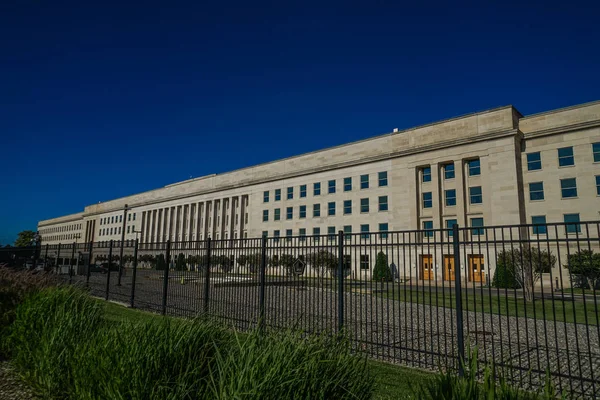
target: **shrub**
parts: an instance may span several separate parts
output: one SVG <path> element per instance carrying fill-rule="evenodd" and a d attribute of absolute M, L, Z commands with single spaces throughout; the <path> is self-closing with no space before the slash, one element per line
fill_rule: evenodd
<path fill-rule="evenodd" d="M 159 254 L 156 258 L 155 269 L 158 270 L 165 270 L 167 265 L 166 262 L 164 254 Z"/>
<path fill-rule="evenodd" d="M 261 337 L 256 331 L 246 336 L 237 336 L 234 347 L 230 351 L 219 349 L 216 361 L 216 369 L 211 373 L 212 379 L 209 386 L 211 398 L 220 399 L 247 398 L 276 399 L 307 399 L 311 398 L 328 399 L 371 399 L 375 381 L 370 374 L 365 358 L 351 354 L 349 343 L 345 340 L 339 340 L 333 337 L 303 337 L 296 333 L 287 332 Z"/>
<path fill-rule="evenodd" d="M 492 286 L 498 288 L 504 288 L 511 289 L 520 288 L 519 282 L 517 280 L 515 276 L 515 269 L 513 264 L 509 262 L 506 262 L 502 259 L 498 259 L 497 265 L 493 275 Z"/>
<path fill-rule="evenodd" d="M 392 281 L 392 274 L 388 264 L 387 263 L 387 256 L 383 252 L 379 252 L 377 256 L 376 263 L 373 272 L 373 281 Z"/>
<path fill-rule="evenodd" d="M 595 253 L 590 250 L 582 250 L 568 256 L 568 262 L 566 266 L 570 271 L 573 276 L 574 286 L 579 287 L 596 289 L 600 283 L 600 253 Z"/>

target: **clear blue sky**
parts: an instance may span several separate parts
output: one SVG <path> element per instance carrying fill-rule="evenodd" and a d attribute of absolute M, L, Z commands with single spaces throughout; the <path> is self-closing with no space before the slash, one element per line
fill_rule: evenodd
<path fill-rule="evenodd" d="M 365 1 L 361 2 L 222 1 L 166 2 L 43 2 L 8 0 L 0 3 L 0 144 L 2 172 L 0 187 L 0 243 L 12 242 L 21 229 L 35 229 L 38 220 L 81 211 L 85 206 L 197 176 L 231 170 L 380 134 L 510 103 L 526 114 L 600 99 L 600 42 L 597 1 L 486 3 Z"/>

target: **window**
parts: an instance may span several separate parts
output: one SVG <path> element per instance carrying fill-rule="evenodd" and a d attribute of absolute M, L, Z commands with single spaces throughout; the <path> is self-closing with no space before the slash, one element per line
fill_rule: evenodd
<path fill-rule="evenodd" d="M 562 179 L 560 180 L 561 184 L 561 190 L 562 198 L 572 198 L 577 197 L 577 195 L 576 178 L 570 178 L 566 179 Z"/>
<path fill-rule="evenodd" d="M 379 187 L 384 187 L 388 186 L 388 182 L 387 171 L 383 171 L 378 173 L 378 181 Z"/>
<path fill-rule="evenodd" d="M 546 216 L 532 216 L 532 233 L 535 234 L 546 234 L 547 232 L 546 220 Z"/>
<path fill-rule="evenodd" d="M 598 176 L 595 176 L 596 187 L 597 195 L 599 195 L 600 197 L 600 175 L 596 175 Z"/>
<path fill-rule="evenodd" d="M 110 228 L 110 235 L 114 234 L 113 233 L 113 228 Z"/>
<path fill-rule="evenodd" d="M 363 213 L 368 213 L 369 211 L 369 200 L 368 198 L 364 198 L 360 200 L 360 212 Z"/>
<path fill-rule="evenodd" d="M 263 201 L 264 203 L 268 203 L 269 201 L 269 191 L 264 191 L 263 194 Z"/>
<path fill-rule="evenodd" d="M 306 230 L 305 228 L 300 228 L 299 230 L 299 234 L 300 238 L 299 240 L 303 242 L 306 238 Z"/>
<path fill-rule="evenodd" d="M 274 220 L 276 221 L 280 220 L 280 208 L 276 208 L 274 211 Z"/>
<path fill-rule="evenodd" d="M 328 240 L 330 241 L 334 241 L 336 237 L 335 230 L 335 226 L 329 226 L 328 229 Z"/>
<path fill-rule="evenodd" d="M 352 213 L 352 201 L 350 200 L 345 200 L 343 204 L 343 213 L 346 215 L 348 215 Z"/>
<path fill-rule="evenodd" d="M 114 223 L 114 216 L 112 216 L 111 219 L 111 224 Z"/>
<path fill-rule="evenodd" d="M 307 185 L 301 185 L 300 188 L 300 198 L 305 198 L 307 195 Z"/>
<path fill-rule="evenodd" d="M 484 233 L 484 229 L 482 228 L 484 224 L 484 222 L 483 218 L 471 218 L 471 227 L 476 229 L 471 229 L 472 235 L 483 235 Z"/>
<path fill-rule="evenodd" d="M 129 235 L 130 231 L 130 226 L 127 226 L 127 232 Z"/>
<path fill-rule="evenodd" d="M 471 160 L 467 161 L 468 171 L 468 175 L 471 176 L 477 176 L 481 174 L 480 161 L 479 159 L 473 159 L 475 160 Z"/>
<path fill-rule="evenodd" d="M 387 239 L 388 237 L 388 223 L 380 223 L 379 226 L 379 230 L 380 234 L 379 235 L 380 239 Z"/>
<path fill-rule="evenodd" d="M 275 192 L 275 201 L 280 201 L 281 199 L 281 189 L 276 189 Z"/>
<path fill-rule="evenodd" d="M 431 180 L 431 167 L 423 167 L 422 170 L 422 182 L 430 182 Z"/>
<path fill-rule="evenodd" d="M 541 159 L 541 153 L 539 152 L 534 152 L 532 153 L 527 153 L 527 165 L 528 171 L 539 170 L 542 168 Z"/>
<path fill-rule="evenodd" d="M 313 217 L 320 217 L 320 204 L 314 204 L 313 207 Z"/>
<path fill-rule="evenodd" d="M 328 192 L 329 194 L 333 194 L 336 193 L 336 181 L 334 180 L 329 180 L 328 183 Z"/>
<path fill-rule="evenodd" d="M 531 201 L 540 200 L 544 200 L 544 191 L 543 182 L 535 182 L 529 184 L 530 198 Z"/>
<path fill-rule="evenodd" d="M 433 237 L 433 221 L 423 221 L 423 237 L 427 238 L 429 237 Z"/>
<path fill-rule="evenodd" d="M 292 229 L 286 229 L 286 241 L 291 241 L 292 233 Z"/>
<path fill-rule="evenodd" d="M 287 199 L 289 200 L 293 199 L 293 191 L 294 193 L 293 187 L 288 187 L 287 190 Z"/>
<path fill-rule="evenodd" d="M 299 218 L 306 218 L 306 205 L 301 205 L 299 208 Z"/>
<path fill-rule="evenodd" d="M 364 239 L 368 239 L 370 235 L 369 234 L 369 224 L 362 224 L 360 227 L 361 234 L 361 238 Z"/>
<path fill-rule="evenodd" d="M 351 177 L 347 177 L 345 178 L 344 179 L 344 192 L 347 192 L 352 190 L 352 179 Z"/>
<path fill-rule="evenodd" d="M 388 211 L 388 196 L 379 196 L 378 200 L 379 210 L 380 211 Z"/>
<path fill-rule="evenodd" d="M 320 195 L 321 193 L 321 184 L 320 182 L 318 183 L 314 183 L 313 186 L 313 195 L 316 196 Z"/>
<path fill-rule="evenodd" d="M 131 221 L 131 216 L 133 215 L 129 214 L 128 215 L 128 221 Z"/>
<path fill-rule="evenodd" d="M 123 216 L 121 214 L 119 217 L 119 223 L 122 223 Z"/>
<path fill-rule="evenodd" d="M 445 205 L 448 206 L 455 206 L 456 204 L 456 190 L 454 189 L 447 189 L 449 190 L 445 190 Z"/>
<path fill-rule="evenodd" d="M 369 187 L 369 175 L 367 174 L 365 175 L 361 175 L 360 178 L 360 188 L 363 189 L 368 189 Z"/>
<path fill-rule="evenodd" d="M 274 241 L 276 242 L 279 242 L 280 232 L 279 230 L 274 230 L 274 239 L 275 237 Z"/>
<path fill-rule="evenodd" d="M 369 255 L 360 255 L 360 269 L 363 270 L 368 270 L 370 269 L 369 262 Z"/>
<path fill-rule="evenodd" d="M 315 227 L 314 229 L 313 227 L 313 239 L 315 242 L 319 242 L 320 238 L 319 236 L 320 234 L 320 229 L 319 227 Z"/>
<path fill-rule="evenodd" d="M 558 148 L 558 154 L 559 166 L 561 167 L 566 166 L 570 166 L 574 165 L 574 161 L 573 148 L 571 147 L 566 147 L 562 148 Z"/>
<path fill-rule="evenodd" d="M 469 188 L 470 200 L 470 204 L 481 204 L 482 202 L 482 191 L 481 186 L 477 186 L 475 187 L 471 187 Z"/>
<path fill-rule="evenodd" d="M 455 177 L 455 167 L 454 163 L 443 164 L 444 175 L 444 179 L 448 180 L 449 179 L 454 179 Z"/>
<path fill-rule="evenodd" d="M 262 231 L 262 237 L 267 237 L 268 235 L 268 231 Z"/>
<path fill-rule="evenodd" d="M 581 225 L 579 224 L 580 220 L 579 214 L 578 213 L 576 214 L 564 214 L 564 221 L 567 225 L 565 226 L 567 234 L 568 233 L 577 233 L 581 232 Z"/>
<path fill-rule="evenodd" d="M 432 208 L 432 193 L 430 192 L 424 192 L 422 196 L 423 200 L 423 208 Z"/>
<path fill-rule="evenodd" d="M 600 142 L 598 142 L 592 144 L 593 158 L 594 162 L 600 162 Z"/>
<path fill-rule="evenodd" d="M 351 239 L 352 227 L 351 225 L 347 225 L 343 227 L 344 235 L 345 233 L 345 238 L 346 240 L 350 240 Z"/>
<path fill-rule="evenodd" d="M 286 218 L 287 220 L 291 220 L 293 217 L 293 207 L 287 207 L 286 212 Z"/>
<path fill-rule="evenodd" d="M 451 230 L 447 232 L 449 238 L 453 236 L 453 230 L 452 232 L 453 226 L 457 224 L 457 220 L 455 219 L 449 219 L 447 220 L 446 221 L 446 229 L 450 229 Z"/>
<path fill-rule="evenodd" d="M 136 219 L 136 213 L 133 213 L 133 221 L 137 220 Z"/>
<path fill-rule="evenodd" d="M 328 205 L 328 216 L 335 216 L 336 210 L 336 203 L 334 202 L 329 202 Z"/>

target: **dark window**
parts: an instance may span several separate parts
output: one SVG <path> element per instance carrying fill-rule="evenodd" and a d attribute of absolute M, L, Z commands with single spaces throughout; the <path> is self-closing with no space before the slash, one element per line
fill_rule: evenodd
<path fill-rule="evenodd" d="M 563 148 L 559 148 L 558 151 L 559 166 L 570 166 L 574 165 L 574 161 L 573 148 L 571 147 L 565 147 Z"/>
<path fill-rule="evenodd" d="M 470 199 L 470 203 L 473 204 L 481 204 L 482 202 L 482 190 L 480 186 L 475 186 L 477 187 L 470 187 L 469 189 Z"/>
<path fill-rule="evenodd" d="M 424 229 L 423 236 L 426 237 L 433 237 L 434 232 L 433 231 L 433 221 L 423 221 L 423 231 Z"/>
<path fill-rule="evenodd" d="M 313 186 L 313 195 L 316 196 L 320 195 L 321 193 L 321 184 L 320 182 L 318 183 L 314 183 Z"/>
<path fill-rule="evenodd" d="M 468 172 L 469 176 L 477 176 L 481 174 L 480 161 L 479 159 L 473 159 L 475 160 L 470 160 L 467 162 L 468 168 Z"/>
<path fill-rule="evenodd" d="M 307 185 L 301 185 L 300 188 L 300 198 L 305 198 L 307 195 Z"/>
<path fill-rule="evenodd" d="M 293 187 L 288 187 L 287 190 L 287 198 L 288 200 L 293 199 L 293 191 L 294 193 Z"/>
<path fill-rule="evenodd" d="M 329 226 L 328 229 L 328 240 L 330 241 L 334 241 L 336 236 L 335 230 L 335 226 Z"/>
<path fill-rule="evenodd" d="M 347 240 L 351 239 L 352 227 L 351 225 L 347 225 L 343 227 L 343 230 L 345 235 L 345 239 Z"/>
<path fill-rule="evenodd" d="M 484 230 L 482 227 L 484 226 L 484 222 L 483 218 L 471 218 L 471 227 L 474 228 L 479 228 L 477 229 L 471 229 L 472 235 L 482 235 L 484 234 Z"/>
<path fill-rule="evenodd" d="M 313 227 L 313 239 L 315 242 L 319 242 L 320 238 L 319 236 L 320 234 L 320 229 L 319 227 L 315 227 L 314 229 Z"/>
<path fill-rule="evenodd" d="M 430 182 L 431 180 L 431 167 L 423 167 L 422 170 L 422 182 Z"/>
<path fill-rule="evenodd" d="M 444 179 L 454 179 L 455 177 L 455 168 L 454 163 L 451 163 L 443 165 L 444 175 Z"/>
<path fill-rule="evenodd" d="M 279 230 L 275 230 L 274 233 L 274 239 L 275 237 L 274 241 L 276 242 L 279 242 L 280 232 Z"/>
<path fill-rule="evenodd" d="M 369 260 L 369 255 L 360 255 L 360 269 L 363 270 L 368 270 L 370 269 Z"/>
<path fill-rule="evenodd" d="M 369 224 L 362 224 L 360 227 L 361 234 L 361 238 L 364 239 L 368 239 L 369 237 Z"/>
<path fill-rule="evenodd" d="M 432 192 L 424 192 L 422 196 L 423 198 L 423 208 L 431 208 L 432 206 Z"/>
<path fill-rule="evenodd" d="M 595 176 L 596 187 L 597 195 L 599 195 L 600 197 L 600 175 L 596 175 L 598 176 Z"/>
<path fill-rule="evenodd" d="M 291 241 L 292 233 L 292 229 L 286 229 L 286 241 Z"/>
<path fill-rule="evenodd" d="M 387 171 L 383 171 L 378 173 L 378 179 L 379 187 L 383 187 L 388 186 L 388 180 Z"/>
<path fill-rule="evenodd" d="M 274 220 L 276 221 L 280 220 L 280 209 L 278 208 L 277 207 L 274 211 Z"/>
<path fill-rule="evenodd" d="M 360 211 L 362 213 L 368 213 L 369 211 L 369 200 L 368 198 L 364 198 L 359 201 L 361 202 Z"/>
<path fill-rule="evenodd" d="M 532 233 L 535 234 L 547 234 L 546 218 L 545 216 L 532 216 Z"/>
<path fill-rule="evenodd" d="M 301 205 L 299 208 L 299 218 L 306 218 L 306 205 Z"/>
<path fill-rule="evenodd" d="M 456 190 L 454 189 L 447 189 L 449 190 L 445 190 L 445 205 L 448 206 L 455 206 L 456 204 Z"/>
<path fill-rule="evenodd" d="M 379 211 L 388 211 L 388 196 L 379 196 L 378 200 L 379 206 Z"/>
<path fill-rule="evenodd" d="M 544 191 L 543 182 L 535 182 L 529 184 L 530 198 L 530 200 L 544 200 Z"/>
<path fill-rule="evenodd" d="M 281 199 L 281 189 L 276 189 L 275 192 L 275 201 L 280 201 Z"/>
<path fill-rule="evenodd" d="M 314 204 L 313 207 L 313 217 L 320 217 L 320 204 Z"/>
<path fill-rule="evenodd" d="M 293 207 L 287 207 L 286 212 L 286 218 L 287 220 L 291 220 L 293 217 Z"/>
<path fill-rule="evenodd" d="M 336 210 L 336 203 L 334 202 L 329 202 L 328 205 L 328 216 L 335 216 Z"/>
<path fill-rule="evenodd" d="M 600 162 L 600 142 L 598 142 L 592 144 L 593 158 L 594 162 Z"/>
<path fill-rule="evenodd" d="M 449 219 L 447 220 L 446 221 L 446 229 L 450 229 L 449 233 L 448 231 L 448 236 L 451 237 L 453 236 L 453 230 L 452 232 L 453 226 L 457 224 L 457 220 L 455 219 Z"/>
<path fill-rule="evenodd" d="M 577 197 L 577 193 L 576 178 L 570 178 L 566 179 L 562 179 L 560 180 L 561 184 L 561 188 L 562 198 L 570 198 Z"/>
<path fill-rule="evenodd" d="M 527 153 L 527 165 L 528 171 L 539 170 L 542 168 L 541 159 L 541 153 L 539 152 L 535 152 L 531 153 Z"/>
<path fill-rule="evenodd" d="M 352 190 L 352 179 L 351 177 L 347 177 L 345 178 L 344 179 L 344 191 L 347 192 Z"/>
<path fill-rule="evenodd" d="M 369 187 L 369 175 L 361 175 L 360 178 L 360 188 L 363 189 L 368 189 Z"/>
<path fill-rule="evenodd" d="M 347 215 L 352 213 L 352 201 L 350 200 L 345 200 L 343 204 L 343 212 L 346 216 Z"/>
<path fill-rule="evenodd" d="M 566 226 L 566 232 L 569 233 L 577 233 L 581 232 L 581 225 L 579 224 L 580 220 L 579 214 L 575 214 L 565 214 L 564 217 L 564 221 L 567 225 Z"/>
<path fill-rule="evenodd" d="M 306 237 L 306 229 L 304 228 L 300 228 L 299 231 L 300 241 L 305 241 Z"/>
<path fill-rule="evenodd" d="M 336 192 L 336 181 L 334 180 L 329 180 L 328 185 L 328 193 L 331 194 L 337 193 Z"/>
<path fill-rule="evenodd" d="M 380 238 L 383 239 L 387 239 L 388 237 L 388 223 L 380 223 L 379 226 Z"/>

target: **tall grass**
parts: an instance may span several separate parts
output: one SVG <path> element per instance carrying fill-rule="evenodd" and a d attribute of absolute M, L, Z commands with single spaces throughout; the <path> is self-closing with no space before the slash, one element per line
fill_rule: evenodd
<path fill-rule="evenodd" d="M 365 359 L 351 354 L 349 345 L 346 340 L 325 336 L 305 336 L 289 331 L 264 337 L 257 332 L 246 335 L 237 335 L 234 346 L 229 349 L 219 349 L 215 366 L 211 374 L 210 391 L 211 397 L 217 399 L 234 399 L 249 398 L 272 399 L 370 399 L 374 389 L 374 380 L 370 373 Z"/>

